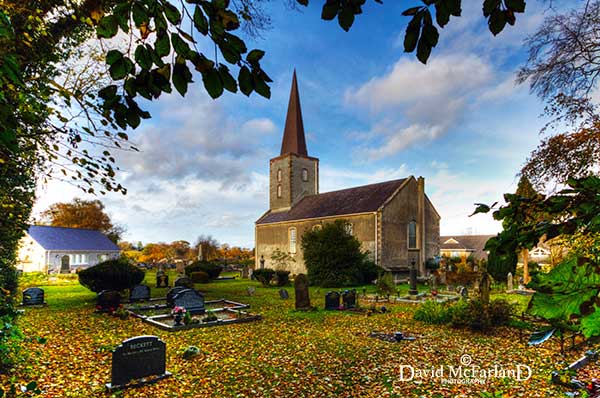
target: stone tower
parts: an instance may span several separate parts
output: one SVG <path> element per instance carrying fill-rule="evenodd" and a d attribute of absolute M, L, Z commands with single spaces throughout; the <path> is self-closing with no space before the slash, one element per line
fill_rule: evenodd
<path fill-rule="evenodd" d="M 319 160 L 308 155 L 297 83 L 296 72 L 294 71 L 286 120 L 280 155 L 270 160 L 270 211 L 284 211 L 289 209 L 307 195 L 318 194 L 319 190 L 318 166 Z"/>

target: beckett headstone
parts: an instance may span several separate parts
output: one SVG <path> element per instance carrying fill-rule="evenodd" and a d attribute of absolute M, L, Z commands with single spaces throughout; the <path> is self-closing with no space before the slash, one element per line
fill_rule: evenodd
<path fill-rule="evenodd" d="M 298 274 L 295 278 L 294 282 L 295 294 L 295 306 L 296 310 L 307 310 L 311 308 L 310 301 L 308 277 L 304 274 Z"/>
<path fill-rule="evenodd" d="M 339 309 L 340 305 L 340 296 L 339 292 L 331 291 L 326 294 L 325 299 L 325 309 L 328 310 L 335 310 Z"/>
<path fill-rule="evenodd" d="M 356 290 L 352 289 L 354 290 L 347 290 L 343 292 L 342 296 L 342 300 L 344 305 L 344 309 L 355 308 L 356 308 Z"/>
<path fill-rule="evenodd" d="M 106 385 L 109 389 L 121 388 L 131 381 L 154 376 L 153 380 L 145 380 L 137 384 L 143 384 L 170 376 L 171 374 L 166 371 L 166 344 L 156 336 L 138 336 L 124 341 L 113 351 L 112 356 L 111 382 Z"/>
<path fill-rule="evenodd" d="M 130 290 L 130 294 L 129 301 L 132 302 L 141 301 L 145 301 L 149 300 L 151 296 L 150 287 L 145 285 L 138 285 L 136 286 Z"/>
<path fill-rule="evenodd" d="M 289 294 L 287 290 L 285 289 L 280 289 L 279 294 L 281 299 L 287 299 L 289 298 Z"/>
<path fill-rule="evenodd" d="M 183 307 L 191 314 L 205 313 L 205 309 L 204 296 L 198 292 L 194 290 L 190 289 L 185 289 L 176 294 L 173 298 L 173 305 L 176 306 Z"/>
<path fill-rule="evenodd" d="M 45 304 L 44 301 L 44 290 L 40 288 L 35 287 L 31 287 L 22 291 L 23 296 L 22 305 L 25 306 L 37 305 L 41 305 Z"/>

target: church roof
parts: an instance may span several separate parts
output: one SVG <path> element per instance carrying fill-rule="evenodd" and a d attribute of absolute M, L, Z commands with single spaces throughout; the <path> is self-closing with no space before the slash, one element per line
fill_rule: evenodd
<path fill-rule="evenodd" d="M 455 235 L 451 236 L 440 236 L 440 250 L 452 250 L 457 251 L 464 250 L 473 252 L 474 257 L 478 259 L 483 258 L 487 258 L 487 254 L 484 249 L 486 242 L 496 235 Z"/>
<path fill-rule="evenodd" d="M 305 156 L 308 156 L 303 123 L 302 114 L 297 83 L 296 73 L 294 69 L 290 95 L 283 138 L 280 155 L 292 153 Z"/>
<path fill-rule="evenodd" d="M 103 234 L 99 231 L 95 230 L 72 228 L 37 225 L 31 225 L 26 233 L 46 250 L 64 250 L 87 251 L 120 251 L 119 247 L 112 242 Z"/>
<path fill-rule="evenodd" d="M 295 205 L 290 210 L 279 212 L 268 212 L 255 223 L 260 224 L 265 224 L 322 217 L 347 215 L 361 213 L 373 212 L 379 209 L 385 202 L 407 179 L 399 179 L 390 181 L 362 186 L 342 190 L 307 196 Z"/>

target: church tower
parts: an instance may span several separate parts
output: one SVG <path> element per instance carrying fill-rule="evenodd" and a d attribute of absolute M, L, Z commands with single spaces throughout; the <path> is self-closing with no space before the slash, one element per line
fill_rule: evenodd
<path fill-rule="evenodd" d="M 288 210 L 305 196 L 318 194 L 319 190 L 318 165 L 319 159 L 308 156 L 297 82 L 295 70 L 294 72 L 280 155 L 270 160 L 270 211 L 283 211 Z"/>

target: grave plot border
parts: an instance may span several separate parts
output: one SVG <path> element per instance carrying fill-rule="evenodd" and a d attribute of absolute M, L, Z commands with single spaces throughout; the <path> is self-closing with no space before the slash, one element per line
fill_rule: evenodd
<path fill-rule="evenodd" d="M 246 312 L 241 312 L 245 316 L 242 318 L 237 318 L 225 320 L 220 320 L 209 322 L 203 322 L 178 326 L 171 326 L 159 321 L 161 319 L 165 319 L 173 317 L 169 314 L 158 315 L 146 317 L 144 316 L 138 316 L 143 321 L 166 331 L 176 331 L 187 330 L 197 328 L 202 328 L 225 325 L 252 322 L 262 320 L 262 316 L 257 314 L 253 314 Z M 225 308 L 220 311 L 218 310 L 210 310 L 213 312 L 225 312 L 238 313 L 236 309 Z"/>

